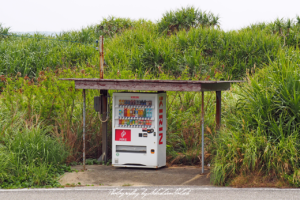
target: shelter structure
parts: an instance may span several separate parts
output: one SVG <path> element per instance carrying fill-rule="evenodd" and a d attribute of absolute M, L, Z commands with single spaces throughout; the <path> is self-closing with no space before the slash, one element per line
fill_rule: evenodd
<path fill-rule="evenodd" d="M 107 108 L 107 104 L 108 90 L 119 90 L 142 91 L 155 91 L 159 92 L 176 91 L 188 91 L 202 92 L 202 107 L 201 111 L 202 119 L 202 173 L 204 173 L 204 92 L 209 91 L 216 92 L 216 130 L 219 130 L 221 123 L 221 92 L 230 89 L 231 83 L 244 82 L 236 80 L 230 81 L 212 81 L 170 80 L 139 80 L 117 79 L 101 79 L 93 78 L 95 79 L 87 78 L 65 78 L 59 80 L 68 81 L 75 81 L 75 89 L 83 89 L 83 164 L 85 169 L 85 112 L 86 107 L 85 94 L 86 89 L 93 89 L 100 90 L 101 100 L 101 113 L 105 115 L 108 111 Z M 107 158 L 107 127 L 106 116 L 103 116 L 102 129 L 102 160 L 106 162 Z"/>

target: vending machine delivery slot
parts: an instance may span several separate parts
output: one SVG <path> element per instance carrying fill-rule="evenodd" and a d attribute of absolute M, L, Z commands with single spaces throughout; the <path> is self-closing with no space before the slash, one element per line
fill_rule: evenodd
<path fill-rule="evenodd" d="M 112 153 L 112 165 L 116 167 L 135 167 L 158 168 L 166 165 L 166 93 L 113 93 L 113 116 Z"/>

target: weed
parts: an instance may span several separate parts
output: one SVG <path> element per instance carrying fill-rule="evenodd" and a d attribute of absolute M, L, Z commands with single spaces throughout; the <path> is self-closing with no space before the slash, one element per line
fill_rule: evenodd
<path fill-rule="evenodd" d="M 132 186 L 133 185 L 128 183 L 126 184 L 121 185 L 124 187 L 128 186 Z"/>

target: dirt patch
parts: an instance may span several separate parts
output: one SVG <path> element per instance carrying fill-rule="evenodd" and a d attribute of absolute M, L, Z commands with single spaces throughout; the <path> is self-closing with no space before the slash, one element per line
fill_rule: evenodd
<path fill-rule="evenodd" d="M 236 177 L 230 182 L 230 186 L 235 187 L 241 188 L 258 187 L 270 187 L 283 188 L 287 188 L 289 187 L 289 183 L 286 181 L 280 180 L 273 176 L 263 176 L 259 174 L 253 174 L 244 175 L 242 174 Z"/>
<path fill-rule="evenodd" d="M 111 186 L 146 186 L 169 185 L 199 185 L 203 186 L 206 185 L 210 185 L 210 178 L 206 175 L 200 175 L 202 169 L 198 167 L 167 167 L 158 169 L 132 168 L 118 168 L 110 166 L 96 165 L 88 165 L 86 171 L 82 171 L 82 166 L 75 166 L 71 168 L 76 171 L 69 173 L 65 173 L 63 177 L 62 176 L 59 182 L 63 185 L 72 184 L 78 185 Z M 205 172 L 208 173 L 210 169 L 206 169 Z"/>

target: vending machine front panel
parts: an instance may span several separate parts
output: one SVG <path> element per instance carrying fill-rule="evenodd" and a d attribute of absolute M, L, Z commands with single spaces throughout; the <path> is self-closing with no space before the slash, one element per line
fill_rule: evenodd
<path fill-rule="evenodd" d="M 135 167 L 158 168 L 166 165 L 166 116 L 165 112 L 166 100 L 166 93 L 114 93 L 113 98 L 113 114 L 112 155 L 112 164 L 116 167 Z"/>

